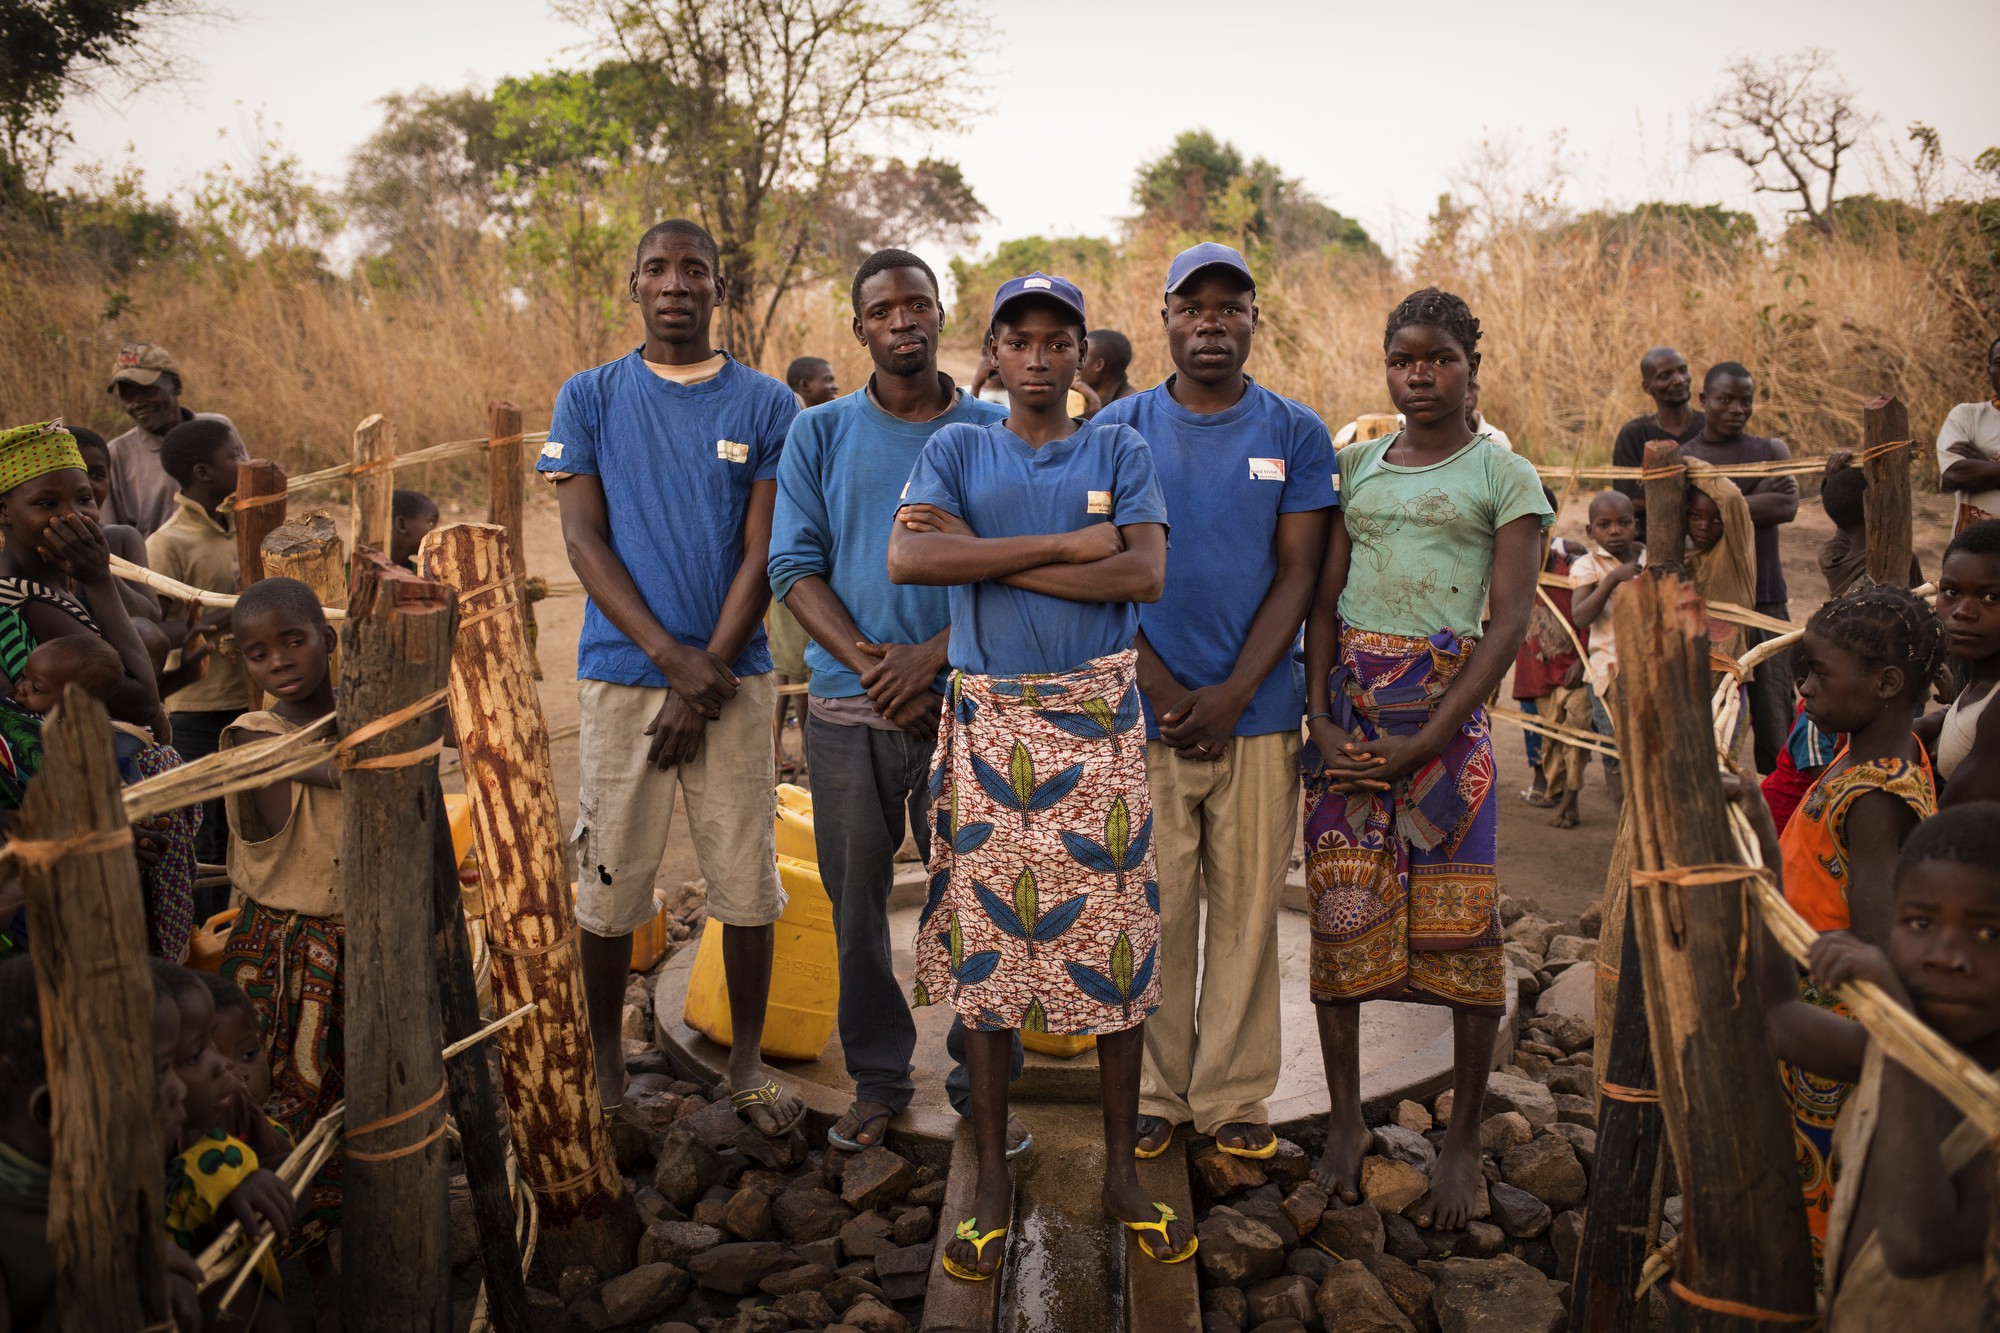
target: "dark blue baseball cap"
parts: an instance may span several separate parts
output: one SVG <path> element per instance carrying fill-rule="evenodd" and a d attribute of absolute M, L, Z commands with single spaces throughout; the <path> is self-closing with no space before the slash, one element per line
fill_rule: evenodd
<path fill-rule="evenodd" d="M 996 323 L 1004 306 L 1017 299 L 1027 296 L 1041 296 L 1051 298 L 1073 311 L 1078 321 L 1087 325 L 1083 294 L 1077 286 L 1065 278 L 1037 272 L 1009 279 L 999 287 L 993 303 L 991 319 Z"/>
<path fill-rule="evenodd" d="M 1178 292 L 1197 272 L 1205 268 L 1220 265 L 1239 272 L 1254 290 L 1255 280 L 1242 255 L 1234 248 L 1214 242 L 1203 242 L 1184 250 L 1175 256 L 1170 266 L 1165 288 L 1166 293 Z"/>

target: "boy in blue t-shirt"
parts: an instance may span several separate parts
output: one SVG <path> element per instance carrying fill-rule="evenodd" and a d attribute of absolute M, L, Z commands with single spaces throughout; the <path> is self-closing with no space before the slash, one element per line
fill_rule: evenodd
<path fill-rule="evenodd" d="M 787 1133 L 805 1111 L 801 1100 L 781 1091 L 759 1055 L 777 920 L 785 903 L 776 875 L 772 806 L 775 771 L 769 724 L 776 692 L 761 620 L 770 596 L 765 572 L 780 450 L 798 407 L 787 387 L 710 348 L 710 321 L 725 292 L 714 239 L 692 221 L 657 224 L 642 237 L 628 286 L 645 322 L 646 342 L 627 356 L 571 377 L 561 390 L 538 468 L 555 479 L 565 541 L 588 598 L 578 657 L 582 776 L 578 828 L 580 956 L 603 1106 L 622 1102 L 624 1073 L 620 1023 L 633 931 L 657 914 L 652 894 L 678 793 L 684 797 L 711 918 L 721 924 L 733 1040 L 727 1073 L 732 1104 L 759 1132 Z"/>
<path fill-rule="evenodd" d="M 1190 1222 L 1149 1197 L 1137 1179 L 1133 1149 L 1144 1024 L 1159 997 L 1158 911 L 1134 649 L 1139 604 L 1158 599 L 1166 570 L 1166 513 L 1148 446 L 1129 425 L 1102 426 L 1069 417 L 1066 401 L 1086 345 L 1082 294 L 1068 280 L 1037 273 L 1001 285 L 985 345 L 1010 399 L 1004 422 L 950 425 L 931 438 L 912 472 L 888 540 L 887 563 L 892 582 L 950 588 L 952 689 L 941 723 L 931 797 L 941 816 L 917 943 L 916 1003 L 950 1002 L 965 1026 L 979 1170 L 971 1214 L 957 1222 L 942 1261 L 948 1275 L 987 1281 L 999 1267 L 1012 1199 L 1007 1163 L 1005 1052 L 1016 1030 L 1096 1035 L 1107 1139 L 1103 1205 L 1160 1262 L 1182 1262 L 1196 1250 Z"/>
<path fill-rule="evenodd" d="M 1128 423 L 1147 439 L 1176 527 L 1163 597 L 1140 610 L 1138 676 L 1145 704 L 1160 902 L 1162 1005 L 1147 1025 L 1137 1153 L 1158 1157 L 1181 1122 L 1215 1139 L 1222 1152 L 1262 1160 L 1277 1151 L 1264 1102 L 1276 1089 L 1281 1060 L 1276 924 L 1297 829 L 1301 785 L 1296 771 L 1305 689 L 1290 657 L 1314 590 L 1336 505 L 1334 452 L 1324 424 L 1310 409 L 1261 387 L 1243 372 L 1259 321 L 1254 280 L 1240 253 L 1208 242 L 1185 250 L 1169 265 L 1162 316 L 1175 372 L 1165 383 L 1103 408 L 1095 424 Z"/>

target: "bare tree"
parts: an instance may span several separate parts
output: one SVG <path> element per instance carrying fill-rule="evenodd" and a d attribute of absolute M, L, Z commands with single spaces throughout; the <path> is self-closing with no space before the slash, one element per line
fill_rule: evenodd
<path fill-rule="evenodd" d="M 747 360 L 760 357 L 783 298 L 830 249 L 827 206 L 850 181 L 874 143 L 900 134 L 961 128 L 982 96 L 972 73 L 987 32 L 974 0 L 557 0 L 556 12 L 596 34 L 645 83 L 659 129 L 652 147 L 716 236 L 729 285 L 723 334 Z"/>
<path fill-rule="evenodd" d="M 1801 53 L 1763 63 L 1744 57 L 1727 66 L 1728 84 L 1701 116 L 1711 137 L 1697 146 L 1700 153 L 1732 156 L 1752 174 L 1755 192 L 1795 196 L 1797 203 L 1788 214 L 1802 217 L 1823 235 L 1832 233 L 1832 208 L 1843 156 L 1855 148 L 1873 125 L 1873 119 L 1857 109 L 1852 92 L 1834 70 L 1830 53 L 1809 47 Z"/>

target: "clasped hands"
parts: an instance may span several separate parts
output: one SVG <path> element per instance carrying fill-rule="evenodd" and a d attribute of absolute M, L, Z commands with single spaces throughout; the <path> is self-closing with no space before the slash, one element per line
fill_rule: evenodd
<path fill-rule="evenodd" d="M 1439 752 L 1423 738 L 1423 732 L 1405 736 L 1383 734 L 1373 739 L 1359 738 L 1335 725 L 1330 719 L 1320 717 L 1309 722 L 1309 734 L 1319 753 L 1329 790 L 1338 793 L 1389 790 L 1393 783 L 1412 774 Z"/>

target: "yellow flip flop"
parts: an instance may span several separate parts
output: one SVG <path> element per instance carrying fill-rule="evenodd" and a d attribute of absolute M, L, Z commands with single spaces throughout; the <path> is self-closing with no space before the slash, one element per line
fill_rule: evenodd
<path fill-rule="evenodd" d="M 974 1246 L 977 1260 L 983 1260 L 983 1250 L 988 1243 L 1007 1234 L 1009 1227 L 1003 1226 L 981 1235 L 976 1231 L 976 1218 L 967 1218 L 958 1223 L 954 1231 L 954 1238 L 969 1242 Z M 969 1281 L 987 1281 L 999 1273 L 998 1267 L 990 1274 L 961 1267 L 947 1253 L 942 1260 L 943 1269 L 953 1277 Z"/>
<path fill-rule="evenodd" d="M 1216 1147 L 1223 1153 L 1245 1159 L 1262 1161 L 1272 1159 L 1277 1153 L 1277 1137 L 1274 1130 L 1271 1139 L 1260 1148 L 1233 1148 L 1223 1143 L 1217 1138 Z M 1265 1127 L 1248 1122 L 1232 1122 L 1221 1127 L 1225 1131 L 1233 1128 L 1250 1129 Z"/>
<path fill-rule="evenodd" d="M 1138 1119 L 1138 1135 L 1135 1141 L 1134 1154 L 1136 1158 L 1143 1160 L 1155 1159 L 1166 1153 L 1171 1146 L 1177 1126 L 1161 1117 L 1142 1115 Z M 1158 1147 L 1149 1151 L 1139 1145 L 1137 1140 L 1142 1140 L 1151 1132 L 1153 1124 L 1168 1124 L 1168 1134 Z"/>
<path fill-rule="evenodd" d="M 1169 1225 L 1179 1219 L 1177 1213 L 1168 1205 L 1155 1201 L 1154 1206 L 1160 1214 L 1160 1220 L 1151 1222 L 1133 1222 L 1121 1220 L 1121 1225 L 1134 1232 L 1158 1231 L 1163 1243 L 1167 1242 Z M 1151 1248 L 1141 1235 L 1138 1244 L 1147 1256 L 1162 1264 L 1177 1264 L 1185 1261 L 1195 1254 L 1199 1246 L 1198 1236 L 1191 1235 L 1185 1249 L 1176 1255 L 1164 1257 Z"/>

